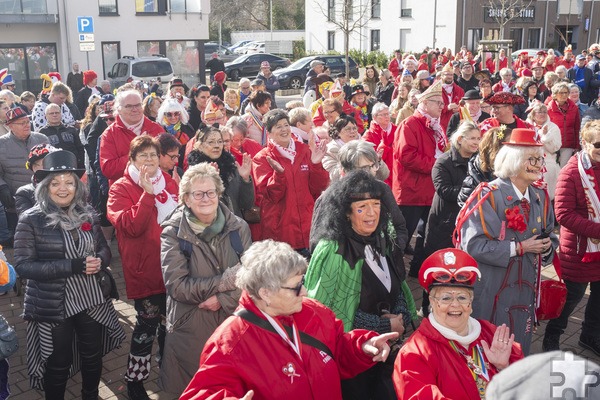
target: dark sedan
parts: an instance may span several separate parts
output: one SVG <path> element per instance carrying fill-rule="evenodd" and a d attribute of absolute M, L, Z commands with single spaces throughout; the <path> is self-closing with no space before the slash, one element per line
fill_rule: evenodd
<path fill-rule="evenodd" d="M 303 87 L 305 82 L 306 76 L 310 68 L 310 62 L 314 60 L 318 60 L 322 61 L 330 68 L 332 76 L 345 71 L 345 57 L 337 55 L 320 55 L 304 57 L 298 60 L 288 67 L 275 72 L 274 74 L 278 79 L 281 89 L 285 89 L 289 88 L 294 89 L 299 89 Z M 358 79 L 359 75 L 358 67 L 355 61 L 351 58 L 349 58 L 349 64 L 350 78 Z"/>
<path fill-rule="evenodd" d="M 231 62 L 225 64 L 225 71 L 229 80 L 236 81 L 241 77 L 254 77 L 260 72 L 260 66 L 263 61 L 268 61 L 273 71 L 289 66 L 291 63 L 289 59 L 266 53 L 257 53 L 253 54 L 249 54 L 243 55 Z"/>

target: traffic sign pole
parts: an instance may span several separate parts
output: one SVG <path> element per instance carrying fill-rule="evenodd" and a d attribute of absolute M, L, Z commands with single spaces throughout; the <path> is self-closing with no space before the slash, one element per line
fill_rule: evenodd
<path fill-rule="evenodd" d="M 95 51 L 94 34 L 94 28 L 93 17 L 89 16 L 77 16 L 77 26 L 79 35 L 80 47 L 80 51 L 86 51 L 87 69 L 90 70 L 89 53 L 91 51 Z"/>

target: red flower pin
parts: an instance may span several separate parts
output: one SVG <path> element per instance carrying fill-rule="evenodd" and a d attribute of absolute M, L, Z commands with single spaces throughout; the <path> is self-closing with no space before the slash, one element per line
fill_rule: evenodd
<path fill-rule="evenodd" d="M 515 207 L 507 209 L 505 211 L 506 218 L 508 222 L 507 227 L 521 233 L 522 233 L 526 230 L 527 226 L 524 215 L 520 213 L 520 209 L 519 206 L 515 206 Z"/>
<path fill-rule="evenodd" d="M 84 222 L 81 226 L 81 230 L 84 231 L 90 231 L 92 229 L 92 225 L 88 222 Z"/>
<path fill-rule="evenodd" d="M 513 199 L 513 197 L 509 195 L 508 197 L 507 195 L 507 200 L 510 201 L 514 200 Z"/>

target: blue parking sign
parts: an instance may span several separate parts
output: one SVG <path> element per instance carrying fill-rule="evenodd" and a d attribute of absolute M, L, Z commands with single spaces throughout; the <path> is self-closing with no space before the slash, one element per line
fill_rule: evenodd
<path fill-rule="evenodd" d="M 83 16 L 79 16 L 78 15 L 77 20 L 78 33 L 94 33 L 93 18 L 94 17 Z"/>

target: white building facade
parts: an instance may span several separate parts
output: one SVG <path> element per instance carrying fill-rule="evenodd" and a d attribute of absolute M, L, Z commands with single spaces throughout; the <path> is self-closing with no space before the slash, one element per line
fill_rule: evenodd
<path fill-rule="evenodd" d="M 59 71 L 65 81 L 73 63 L 77 62 L 82 70 L 89 68 L 97 72 L 99 79 L 105 78 L 116 60 L 123 56 L 147 56 L 153 54 L 163 54 L 171 59 L 175 74 L 182 76 L 187 81 L 199 82 L 200 71 L 204 71 L 203 44 L 209 37 L 208 19 L 210 11 L 210 0 L 18 0 L 0 1 L 0 23 L 2 34 L 0 46 L 0 68 L 8 68 L 17 83 L 17 93 L 27 90 L 37 93 L 41 87 L 40 74 L 52 71 Z M 93 18 L 94 50 L 89 52 L 80 51 L 78 20 L 81 16 Z"/>

